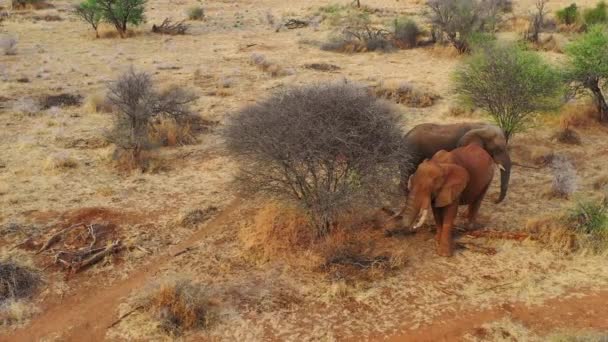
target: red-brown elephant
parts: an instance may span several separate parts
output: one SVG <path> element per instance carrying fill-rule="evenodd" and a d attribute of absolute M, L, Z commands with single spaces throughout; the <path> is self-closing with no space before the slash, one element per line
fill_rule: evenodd
<path fill-rule="evenodd" d="M 412 226 L 418 217 L 420 217 L 414 228 L 418 228 L 425 220 L 429 210 L 432 210 L 437 227 L 437 253 L 442 256 L 451 256 L 453 248 L 452 235 L 452 229 L 459 205 L 469 205 L 468 220 L 470 225 L 474 224 L 482 201 L 492 180 L 494 172 L 494 162 L 491 156 L 479 145 L 474 143 L 448 152 L 444 150 L 438 152 L 429 160 L 423 161 L 408 181 L 409 192 L 406 204 L 401 213 L 408 227 Z"/>

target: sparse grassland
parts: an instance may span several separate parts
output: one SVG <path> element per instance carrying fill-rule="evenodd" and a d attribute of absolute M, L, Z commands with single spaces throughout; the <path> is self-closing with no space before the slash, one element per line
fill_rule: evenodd
<path fill-rule="evenodd" d="M 175 340 L 253 341 L 274 340 L 492 340 L 567 341 L 579 338 L 602 339 L 608 308 L 596 304 L 608 302 L 607 224 L 608 146 L 604 104 L 593 84 L 583 84 L 587 48 L 601 57 L 605 32 L 590 30 L 589 22 L 604 22 L 605 7 L 594 0 L 578 1 L 574 11 L 566 1 L 547 1 L 538 44 L 525 51 L 538 61 L 562 71 L 568 64 L 573 87 L 565 106 L 546 114 L 523 91 L 517 99 L 531 109 L 526 129 L 510 138 L 509 149 L 514 164 L 508 196 L 500 205 L 492 202 L 499 192 L 496 174 L 480 213 L 481 231 L 466 232 L 464 207 L 456 218 L 456 255 L 448 259 L 436 256 L 432 218 L 415 233 L 406 229 L 393 210 L 401 205 L 396 193 L 399 173 L 390 159 L 377 163 L 361 155 L 389 156 L 382 143 L 423 122 L 447 123 L 489 121 L 492 104 L 462 103 L 455 93 L 453 75 L 480 46 L 522 39 L 536 1 L 431 1 L 380 1 L 362 0 L 360 9 L 351 0 L 169 1 L 134 1 L 136 16 L 124 23 L 111 20 L 111 7 L 79 24 L 72 7 L 81 1 L 16 1 L 0 9 L 0 321 L 0 340 Z M 288 124 L 261 127 L 233 137 L 243 149 L 277 135 L 272 164 L 265 153 L 255 154 L 288 193 L 293 184 L 301 188 L 289 198 L 250 195 L 242 181 L 244 159 L 229 149 L 225 132 L 236 112 L 249 119 L 290 118 Z M 188 24 L 188 34 L 174 36 L 151 34 L 152 25 L 167 19 Z M 432 9 L 466 9 L 464 26 L 442 21 Z M 355 99 L 350 87 L 324 88 L 305 98 L 287 90 L 327 84 L 357 86 Z M 497 86 L 507 91 L 520 82 L 519 74 L 506 71 Z M 322 213 L 321 226 L 310 221 L 311 208 Z M 363 133 L 365 150 L 352 150 Z M 568 315 L 592 308 L 594 315 Z M 337 178 L 349 186 L 331 188 Z M 335 210 L 335 198 L 349 204 Z M 593 75 L 606 76 L 603 66 Z M 300 199 L 311 195 L 307 208 Z M 391 112 L 390 120 L 375 114 Z"/>

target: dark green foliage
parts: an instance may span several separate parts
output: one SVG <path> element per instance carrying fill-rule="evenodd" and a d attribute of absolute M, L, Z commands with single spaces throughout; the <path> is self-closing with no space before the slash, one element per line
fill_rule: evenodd
<path fill-rule="evenodd" d="M 102 16 L 103 20 L 115 26 L 121 37 L 124 38 L 127 31 L 128 24 L 137 25 L 143 23 L 145 19 L 144 17 L 145 5 L 148 0 L 94 0 L 97 4 Z"/>
<path fill-rule="evenodd" d="M 595 8 L 587 9 L 584 11 L 583 18 L 586 25 L 590 25 L 601 24 L 605 23 L 608 19 L 607 5 L 603 0 L 597 4 Z"/>
<path fill-rule="evenodd" d="M 579 235 L 579 243 L 583 248 L 587 248 L 594 252 L 602 253 L 608 250 L 608 201 L 606 197 L 600 201 L 579 201 L 574 209 L 570 212 L 570 219 L 574 224 Z"/>
<path fill-rule="evenodd" d="M 94 30 L 97 38 L 99 39 L 98 26 L 102 18 L 101 12 L 99 8 L 96 0 L 86 0 L 79 4 L 74 7 L 74 13 L 82 20 L 90 24 Z"/>
<path fill-rule="evenodd" d="M 570 25 L 575 24 L 579 17 L 579 14 L 577 4 L 573 3 L 572 4 L 556 12 L 556 16 L 559 22 L 563 24 Z"/>
<path fill-rule="evenodd" d="M 406 18 L 397 18 L 394 22 L 394 30 L 393 34 L 396 42 L 400 47 L 407 48 L 412 48 L 416 46 L 417 42 L 417 38 L 420 34 L 420 30 L 417 25 L 413 20 Z"/>
<path fill-rule="evenodd" d="M 464 100 L 488 112 L 504 131 L 508 140 L 515 133 L 524 130 L 530 125 L 534 113 L 555 107 L 559 102 L 559 96 L 561 92 L 561 78 L 558 72 L 540 58 L 536 53 L 523 50 L 517 46 L 489 44 L 482 47 L 457 70 L 455 76 L 455 90 Z"/>
<path fill-rule="evenodd" d="M 188 19 L 191 20 L 202 20 L 204 17 L 204 10 L 203 8 L 199 6 L 189 8 L 187 13 L 188 15 Z"/>
<path fill-rule="evenodd" d="M 608 106 L 605 99 L 601 85 L 608 79 L 608 34 L 605 28 L 600 26 L 593 26 L 583 35 L 578 39 L 567 46 L 565 50 L 568 59 L 567 76 L 569 81 L 573 82 L 577 90 L 581 88 L 591 93 L 594 99 L 598 113 L 600 121 L 604 122 L 608 122 Z"/>

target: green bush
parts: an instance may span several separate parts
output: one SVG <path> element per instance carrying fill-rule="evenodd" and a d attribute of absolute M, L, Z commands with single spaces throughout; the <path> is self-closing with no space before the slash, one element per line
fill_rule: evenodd
<path fill-rule="evenodd" d="M 597 4 L 595 8 L 587 9 L 584 12 L 583 16 L 585 24 L 590 25 L 600 24 L 605 23 L 608 19 L 607 5 L 603 0 Z"/>
<path fill-rule="evenodd" d="M 533 52 L 527 51 L 515 45 L 500 45 L 487 43 L 482 46 L 456 71 L 454 79 L 456 93 L 466 102 L 486 111 L 505 132 L 508 141 L 514 133 L 522 131 L 530 126 L 535 113 L 555 107 L 559 102 L 562 85 L 560 74 L 552 67 L 541 59 L 539 55 Z"/>
<path fill-rule="evenodd" d="M 420 30 L 417 25 L 413 20 L 406 18 L 396 18 L 393 25 L 394 27 L 394 37 L 397 43 L 400 47 L 407 48 L 411 48 L 417 46 L 417 39 L 420 34 Z"/>
<path fill-rule="evenodd" d="M 605 252 L 608 248 L 608 198 L 598 201 L 580 201 L 571 212 L 570 217 L 571 221 L 575 224 L 579 236 L 579 240 L 580 247 L 589 249 L 595 252 L 600 253 Z"/>
<path fill-rule="evenodd" d="M 579 14 L 577 5 L 573 2 L 571 5 L 560 10 L 556 11 L 556 16 L 559 22 L 563 24 L 569 25 L 573 24 L 578 20 Z"/>
<path fill-rule="evenodd" d="M 585 89 L 593 96 L 595 105 L 601 122 L 608 122 L 608 105 L 605 99 L 604 90 L 602 86 L 608 78 L 608 33 L 604 27 L 597 25 L 591 27 L 588 31 L 578 39 L 566 46 L 565 52 L 568 58 L 567 73 L 568 81 L 572 82 L 576 90 L 581 88 Z"/>
<path fill-rule="evenodd" d="M 203 8 L 199 6 L 189 8 L 187 13 L 189 20 L 202 20 L 204 17 L 204 10 Z"/>
<path fill-rule="evenodd" d="M 100 9 L 98 7 L 96 0 L 85 0 L 79 4 L 74 7 L 74 14 L 82 20 L 90 24 L 94 30 L 97 38 L 99 38 L 98 27 L 100 22 L 102 18 Z"/>

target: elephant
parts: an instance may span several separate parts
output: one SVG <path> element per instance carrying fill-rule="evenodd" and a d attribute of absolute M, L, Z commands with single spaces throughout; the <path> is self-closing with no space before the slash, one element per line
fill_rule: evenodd
<path fill-rule="evenodd" d="M 507 142 L 503 130 L 495 125 L 484 123 L 473 123 L 441 124 L 424 123 L 414 127 L 404 136 L 404 143 L 411 156 L 409 161 L 401 166 L 401 188 L 404 194 L 407 195 L 407 181 L 410 175 L 415 171 L 417 166 L 425 159 L 431 158 L 436 153 L 441 150 L 450 151 L 460 146 L 465 146 L 474 142 L 478 144 L 488 152 L 501 170 L 501 177 L 500 194 L 495 203 L 499 203 L 503 201 L 507 193 L 511 170 L 511 160 L 507 148 Z"/>
<path fill-rule="evenodd" d="M 470 225 L 474 225 L 483 199 L 491 183 L 494 172 L 494 161 L 488 152 L 478 143 L 473 143 L 466 146 L 457 148 L 450 152 L 443 150 L 439 151 L 429 160 L 423 161 L 408 181 L 409 192 L 405 206 L 398 215 L 403 217 L 407 226 L 416 229 L 422 225 L 426 219 L 429 208 L 432 209 L 437 228 L 436 238 L 438 254 L 442 256 L 452 256 L 452 228 L 460 205 L 468 205 L 468 220 Z M 419 216 L 419 220 L 414 226 L 414 223 Z"/>

